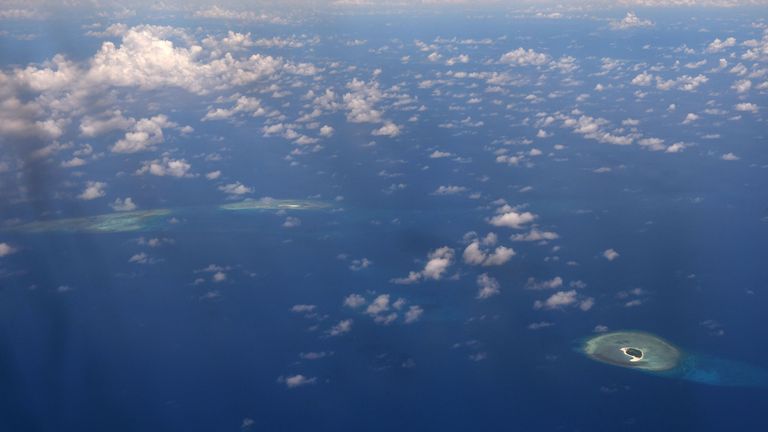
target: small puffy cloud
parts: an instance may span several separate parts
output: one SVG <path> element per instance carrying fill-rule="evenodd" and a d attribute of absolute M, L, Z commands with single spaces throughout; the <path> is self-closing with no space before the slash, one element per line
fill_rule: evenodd
<path fill-rule="evenodd" d="M 375 136 L 395 137 L 397 136 L 402 132 L 399 126 L 391 122 L 388 122 L 379 128 L 372 131 L 371 134 Z"/>
<path fill-rule="evenodd" d="M 221 171 L 220 170 L 216 170 L 216 171 L 209 172 L 205 174 L 206 179 L 210 180 L 214 180 L 218 179 L 221 175 Z"/>
<path fill-rule="evenodd" d="M 328 331 L 328 336 L 339 336 L 347 333 L 351 331 L 353 323 L 353 320 L 349 319 L 341 320 Z"/>
<path fill-rule="evenodd" d="M 547 231 L 542 231 L 536 228 L 532 228 L 530 232 L 523 234 L 515 234 L 510 237 L 511 240 L 520 242 L 525 241 L 529 242 L 532 241 L 547 241 L 559 239 L 559 235 L 555 232 Z"/>
<path fill-rule="evenodd" d="M 594 305 L 595 301 L 594 302 L 594 298 L 590 297 L 584 299 L 579 302 L 579 308 L 583 311 L 587 311 L 591 309 Z"/>
<path fill-rule="evenodd" d="M 301 225 L 301 221 L 300 219 L 296 217 L 288 216 L 285 220 L 282 225 L 285 228 L 293 228 L 297 227 Z"/>
<path fill-rule="evenodd" d="M 622 20 L 615 20 L 610 22 L 610 27 L 614 30 L 622 30 L 634 28 L 644 28 L 651 27 L 654 25 L 653 21 L 640 19 L 633 11 L 629 11 Z"/>
<path fill-rule="evenodd" d="M 318 352 L 303 352 L 299 354 L 299 358 L 306 360 L 316 360 L 332 356 L 335 353 L 332 351 L 320 351 Z"/>
<path fill-rule="evenodd" d="M 278 381 L 284 383 L 287 388 L 291 389 L 307 385 L 314 384 L 317 382 L 317 378 L 314 377 L 310 378 L 300 374 L 289 376 L 284 378 L 282 377 L 278 379 Z"/>
<path fill-rule="evenodd" d="M 442 196 L 449 195 L 454 195 L 462 193 L 467 191 L 466 187 L 451 185 L 445 186 L 441 185 L 431 194 L 434 195 Z"/>
<path fill-rule="evenodd" d="M 641 86 L 647 86 L 651 84 L 653 79 L 653 75 L 646 72 L 642 72 L 634 77 L 631 81 L 631 84 Z"/>
<path fill-rule="evenodd" d="M 140 168 L 136 171 L 136 175 L 150 174 L 157 176 L 168 176 L 180 178 L 183 177 L 191 177 L 190 170 L 192 166 L 183 159 L 172 159 L 168 157 L 162 157 L 164 158 L 144 162 Z"/>
<path fill-rule="evenodd" d="M 334 128 L 328 125 L 325 125 L 320 128 L 319 132 L 320 136 L 325 137 L 327 138 L 332 136 L 334 132 Z"/>
<path fill-rule="evenodd" d="M 291 307 L 291 312 L 298 313 L 310 313 L 314 312 L 317 308 L 317 306 L 312 304 L 297 304 Z"/>
<path fill-rule="evenodd" d="M 516 166 L 520 164 L 520 162 L 524 160 L 525 159 L 521 156 L 505 155 L 498 155 L 495 159 L 497 163 L 505 163 L 509 165 Z"/>
<path fill-rule="evenodd" d="M 470 243 L 465 249 L 462 256 L 465 263 L 472 265 L 492 266 L 497 265 L 502 265 L 509 261 L 517 253 L 511 248 L 502 246 L 498 246 L 494 251 L 487 251 L 483 250 L 480 240 L 477 240 Z"/>
<path fill-rule="evenodd" d="M 366 310 L 366 313 L 370 315 L 377 315 L 381 313 L 385 312 L 389 310 L 390 296 L 387 294 L 383 294 L 376 297 L 369 305 Z"/>
<path fill-rule="evenodd" d="M 424 279 L 430 279 L 439 280 L 443 275 L 449 266 L 452 264 L 454 255 L 454 250 L 446 246 L 437 249 L 429 254 L 429 260 L 425 266 L 424 270 L 422 272 Z"/>
<path fill-rule="evenodd" d="M 533 278 L 529 278 L 526 284 L 526 289 L 535 290 L 544 290 L 555 289 L 559 288 L 563 286 L 563 279 L 559 276 L 553 278 L 548 280 L 538 281 Z"/>
<path fill-rule="evenodd" d="M 358 294 L 351 294 L 345 298 L 343 302 L 343 306 L 355 309 L 365 304 L 367 300 L 362 296 Z"/>
<path fill-rule="evenodd" d="M 656 88 L 660 90 L 666 91 L 671 89 L 675 89 L 692 92 L 696 90 L 701 85 L 709 81 L 708 77 L 702 74 L 694 76 L 688 75 L 683 75 L 674 79 L 665 80 L 660 77 L 656 77 Z"/>
<path fill-rule="evenodd" d="M 499 281 L 485 273 L 483 273 L 477 277 L 476 282 L 478 286 L 478 291 L 476 297 L 477 299 L 484 300 L 499 294 L 500 292 L 500 286 Z"/>
<path fill-rule="evenodd" d="M 239 196 L 252 193 L 253 192 L 253 188 L 244 185 L 238 181 L 236 182 L 224 185 L 218 187 L 219 190 L 231 196 Z"/>
<path fill-rule="evenodd" d="M 583 135 L 587 138 L 597 140 L 598 142 L 616 145 L 628 145 L 632 144 L 633 140 L 632 136 L 624 136 L 609 132 L 605 128 L 611 123 L 603 118 L 596 118 L 585 115 L 580 115 L 578 119 L 566 116 L 563 120 L 563 125 L 572 128 L 575 133 Z"/>
<path fill-rule="evenodd" d="M 510 64 L 516 66 L 540 66 L 546 64 L 550 61 L 550 57 L 546 54 L 537 52 L 532 49 L 525 49 L 521 47 L 511 51 L 507 52 L 500 57 L 499 62 L 505 64 Z"/>
<path fill-rule="evenodd" d="M 545 321 L 540 321 L 542 322 L 538 322 L 532 323 L 528 325 L 528 329 L 533 330 L 537 330 L 549 327 L 554 326 L 554 323 Z"/>
<path fill-rule="evenodd" d="M 498 246 L 493 252 L 489 253 L 482 265 L 485 266 L 502 265 L 510 260 L 516 254 L 514 250 L 510 248 L 502 246 Z"/>
<path fill-rule="evenodd" d="M 620 291 L 616 296 L 618 299 L 625 300 L 624 307 L 636 307 L 640 306 L 645 303 L 647 294 L 649 294 L 641 288 L 635 288 L 633 289 L 624 291 Z"/>
<path fill-rule="evenodd" d="M 740 160 L 740 157 L 731 152 L 724 154 L 721 157 L 722 160 L 729 161 L 736 161 Z"/>
<path fill-rule="evenodd" d="M 115 211 L 131 211 L 136 210 L 137 206 L 133 201 L 131 197 L 126 197 L 125 199 L 117 198 L 109 205 Z"/>
<path fill-rule="evenodd" d="M 449 58 L 446 62 L 446 65 L 451 66 L 455 65 L 456 64 L 464 64 L 469 63 L 470 59 L 469 55 L 463 54 L 457 56 Z"/>
<path fill-rule="evenodd" d="M 362 258 L 360 259 L 356 259 L 352 260 L 349 266 L 350 270 L 355 271 L 359 271 L 367 268 L 371 266 L 373 263 L 372 261 L 366 258 Z"/>
<path fill-rule="evenodd" d="M 399 284 L 409 284 L 418 282 L 422 280 L 440 280 L 448 269 L 453 263 L 455 251 L 451 248 L 445 246 L 432 251 L 428 255 L 428 260 L 423 270 L 417 272 L 411 271 L 407 277 L 394 279 L 391 282 Z"/>
<path fill-rule="evenodd" d="M 368 306 L 365 312 L 372 317 L 375 323 L 384 325 L 388 325 L 396 321 L 398 317 L 397 311 L 402 309 L 406 302 L 405 299 L 400 298 L 394 302 L 390 302 L 390 294 L 383 294 L 376 297 Z M 395 309 L 395 311 L 390 312 L 391 309 Z"/>
<path fill-rule="evenodd" d="M 722 51 L 727 48 L 734 47 L 736 44 L 736 39 L 733 37 L 729 37 L 724 40 L 717 38 L 708 45 L 705 52 L 712 53 L 716 53 Z"/>
<path fill-rule="evenodd" d="M 498 227 L 506 227 L 520 229 L 525 225 L 535 220 L 537 216 L 530 212 L 519 212 L 508 206 L 505 206 L 499 210 L 499 214 L 493 217 L 489 221 L 490 224 Z"/>
<path fill-rule="evenodd" d="M 405 313 L 404 321 L 407 325 L 415 322 L 419 320 L 423 314 L 423 308 L 417 305 L 411 305 Z"/>
<path fill-rule="evenodd" d="M 536 301 L 534 304 L 534 309 L 546 309 L 550 310 L 555 309 L 560 309 L 564 307 L 576 304 L 577 300 L 577 292 L 573 289 L 568 291 L 560 291 L 552 295 L 544 301 Z"/>
<path fill-rule="evenodd" d="M 752 103 L 739 103 L 734 106 L 735 111 L 756 113 L 758 111 L 758 107 L 756 104 Z"/>
<path fill-rule="evenodd" d="M 64 168 L 73 168 L 82 166 L 86 164 L 87 163 L 84 159 L 77 157 L 72 157 L 74 158 L 64 161 L 62 161 L 60 165 Z"/>
<path fill-rule="evenodd" d="M 374 322 L 378 324 L 384 325 L 388 325 L 394 322 L 395 322 L 399 315 L 395 312 L 393 312 L 389 314 L 385 314 L 377 315 L 373 316 Z"/>
<path fill-rule="evenodd" d="M 468 356 L 470 360 L 477 362 L 479 362 L 487 359 L 489 357 L 488 356 L 487 352 L 477 352 L 479 353 L 472 354 Z"/>
<path fill-rule="evenodd" d="M 4 257 L 12 254 L 16 252 L 16 249 L 9 244 L 4 242 L 3 242 L 1 243 L 0 244 L 0 257 Z"/>
<path fill-rule="evenodd" d="M 683 151 L 687 146 L 685 143 L 680 142 L 676 142 L 668 146 L 665 151 L 667 153 L 679 153 Z"/>
<path fill-rule="evenodd" d="M 157 237 L 146 239 L 143 236 L 136 240 L 138 244 L 144 246 L 148 246 L 154 248 L 159 247 L 165 244 L 172 244 L 176 242 L 173 239 L 167 238 L 159 238 Z"/>
<path fill-rule="evenodd" d="M 650 150 L 657 151 L 663 150 L 667 147 L 663 145 L 665 140 L 659 138 L 651 137 L 647 138 L 639 139 L 638 144 L 641 146 Z"/>
<path fill-rule="evenodd" d="M 735 82 L 732 87 L 737 93 L 744 93 L 748 92 L 751 88 L 752 87 L 752 83 L 750 80 L 744 79 Z"/>
<path fill-rule="evenodd" d="M 608 260 L 612 261 L 616 259 L 620 256 L 618 252 L 611 248 L 606 250 L 603 253 L 603 257 Z"/>
<path fill-rule="evenodd" d="M 103 182 L 93 181 L 89 181 L 86 183 L 86 187 L 81 194 L 79 194 L 77 198 L 81 200 L 91 200 L 103 197 L 106 195 L 105 189 L 107 184 Z"/>
<path fill-rule="evenodd" d="M 453 156 L 453 154 L 446 152 L 436 150 L 431 153 L 429 157 L 432 159 L 447 158 Z"/>
<path fill-rule="evenodd" d="M 480 242 L 476 241 L 469 244 L 465 249 L 463 253 L 463 259 L 465 263 L 472 265 L 478 265 L 483 263 L 487 257 L 487 254 L 482 250 L 480 246 Z"/>
<path fill-rule="evenodd" d="M 689 124 L 694 122 L 698 120 L 699 118 L 699 116 L 697 114 L 693 113 L 688 113 L 682 123 L 683 124 Z"/>
<path fill-rule="evenodd" d="M 146 264 L 150 263 L 150 261 L 149 256 L 145 253 L 141 253 L 135 254 L 129 258 L 129 262 L 131 263 L 140 264 Z"/>

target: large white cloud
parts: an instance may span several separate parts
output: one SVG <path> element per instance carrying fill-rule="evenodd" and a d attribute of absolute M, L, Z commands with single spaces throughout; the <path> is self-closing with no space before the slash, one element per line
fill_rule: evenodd
<path fill-rule="evenodd" d="M 114 86 L 134 86 L 143 89 L 150 89 L 167 86 L 180 87 L 196 93 L 203 93 L 236 85 L 243 85 L 277 73 L 285 63 L 281 59 L 255 54 L 243 59 L 236 59 L 229 53 L 208 62 L 203 59 L 203 49 L 200 45 L 176 46 L 173 41 L 163 38 L 163 31 L 154 26 L 139 26 L 129 29 L 125 34 L 119 47 L 111 42 L 105 42 L 91 60 L 84 80 L 92 85 L 99 84 Z"/>
<path fill-rule="evenodd" d="M 238 57 L 229 52 L 207 50 L 183 29 L 166 26 L 140 25 L 135 27 L 111 26 L 113 35 L 121 37 L 118 42 L 105 41 L 92 57 L 82 62 L 76 62 L 58 54 L 49 61 L 16 69 L 9 73 L 0 72 L 0 133 L 15 136 L 34 137 L 47 140 L 59 138 L 66 132 L 67 125 L 79 116 L 83 116 L 80 125 L 82 136 L 93 137 L 113 129 L 128 129 L 135 121 L 114 110 L 111 116 L 90 117 L 87 108 L 96 101 L 100 104 L 118 103 L 110 89 L 133 88 L 148 90 L 176 87 L 197 94 L 205 94 L 222 91 L 277 77 L 282 73 L 306 76 L 317 74 L 319 70 L 310 64 L 289 62 L 284 59 L 260 54 L 252 54 Z M 260 111 L 252 99 L 238 100 L 231 112 L 217 112 L 220 116 L 228 113 L 245 112 L 258 115 Z M 140 135 L 148 131 L 138 131 L 136 143 L 129 136 L 116 147 L 117 151 L 143 149 L 145 140 Z M 210 118 L 216 118 L 215 110 Z"/>
<path fill-rule="evenodd" d="M 112 152 L 117 153 L 135 153 L 154 149 L 154 145 L 162 143 L 164 140 L 163 128 L 177 127 L 176 123 L 169 121 L 168 117 L 164 115 L 158 115 L 153 117 L 142 119 L 135 123 L 122 139 L 118 140 L 112 148 Z"/>

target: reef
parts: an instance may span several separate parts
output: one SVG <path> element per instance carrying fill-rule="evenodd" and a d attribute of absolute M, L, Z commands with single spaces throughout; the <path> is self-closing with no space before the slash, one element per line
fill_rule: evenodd
<path fill-rule="evenodd" d="M 249 199 L 234 203 L 222 205 L 219 208 L 226 210 L 238 211 L 243 210 L 317 210 L 332 207 L 326 202 L 314 200 L 295 200 L 267 198 L 262 198 L 257 200 Z"/>
<path fill-rule="evenodd" d="M 656 336 L 647 333 L 626 331 L 627 332 L 615 332 L 603 334 L 592 338 L 586 341 L 583 347 L 584 354 L 598 361 L 618 366 L 658 372 L 674 369 L 680 362 L 683 356 L 681 351 L 670 343 Z"/>
<path fill-rule="evenodd" d="M 27 223 L 13 227 L 10 231 L 25 233 L 64 232 L 109 233 L 140 231 L 148 228 L 171 213 L 167 208 L 141 211 L 125 212 L 119 212 L 85 217 L 38 221 Z"/>

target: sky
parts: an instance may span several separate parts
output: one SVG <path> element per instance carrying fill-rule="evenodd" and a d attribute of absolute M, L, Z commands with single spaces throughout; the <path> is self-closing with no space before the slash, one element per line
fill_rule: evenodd
<path fill-rule="evenodd" d="M 736 375 L 768 367 L 764 324 L 768 164 L 765 120 L 768 98 L 768 24 L 764 1 L 709 0 L 592 2 L 331 1 L 281 2 L 57 2 L 11 0 L 0 3 L 0 384 L 3 388 L 0 429 L 18 431 L 79 430 L 360 430 L 495 430 L 512 425 L 531 430 L 726 430 L 760 427 L 756 414 L 768 407 L 764 388 L 718 387 L 648 375 L 589 361 L 578 349 L 585 337 L 626 328 L 654 333 L 680 347 L 687 360 L 715 357 L 748 363 Z"/>

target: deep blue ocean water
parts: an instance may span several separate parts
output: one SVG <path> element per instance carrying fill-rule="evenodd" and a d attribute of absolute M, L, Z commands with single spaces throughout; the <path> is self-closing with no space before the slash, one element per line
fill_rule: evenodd
<path fill-rule="evenodd" d="M 603 324 L 612 330 L 637 329 L 660 335 L 689 353 L 748 363 L 768 370 L 765 284 L 768 279 L 768 178 L 765 127 L 765 89 L 749 95 L 762 111 L 735 121 L 708 118 L 690 128 L 680 127 L 681 117 L 715 99 L 721 109 L 742 101 L 728 90 L 734 77 L 713 73 L 704 91 L 654 92 L 638 103 L 628 82 L 636 73 L 625 73 L 622 87 L 579 103 L 574 98 L 606 80 L 595 76 L 601 57 L 617 57 L 633 63 L 670 65 L 671 49 L 685 43 L 700 50 L 717 35 L 734 34 L 741 40 L 760 36 L 749 11 L 715 12 L 670 11 L 641 14 L 656 22 L 656 30 L 616 34 L 587 18 L 558 22 L 457 14 L 322 17 L 298 28 L 237 24 L 237 29 L 272 35 L 319 34 L 324 42 L 306 51 L 274 51 L 305 62 L 338 62 L 358 68 L 322 78 L 342 92 L 351 77 L 370 78 L 373 70 L 382 67 L 381 86 L 399 85 L 430 108 L 409 124 L 410 111 L 387 114 L 408 131 L 396 139 L 370 137 L 371 124 L 346 123 L 343 109 L 322 118 L 337 130 L 321 150 L 288 167 L 289 141 L 262 137 L 263 120 L 246 119 L 239 124 L 200 122 L 212 100 L 171 87 L 127 102 L 123 108 L 140 118 L 150 99 L 154 109 L 196 129 L 190 137 L 170 133 L 156 154 L 110 155 L 108 149 L 123 131 L 88 140 L 108 156 L 81 169 L 78 176 L 57 166 L 67 155 L 29 162 L 17 172 L 2 172 L 2 241 L 18 249 L 0 262 L 0 431 L 303 431 L 307 430 L 580 431 L 760 431 L 768 399 L 766 387 L 716 386 L 646 374 L 594 362 L 578 352 L 578 343 Z M 430 42 L 437 37 L 507 38 L 489 47 L 473 47 L 472 58 L 493 58 L 521 46 L 582 60 L 577 89 L 561 98 L 546 98 L 547 92 L 564 89 L 556 72 L 514 71 L 532 81 L 499 98 L 518 106 L 509 110 L 491 103 L 491 95 L 475 106 L 454 95 L 476 91 L 465 83 L 446 84 L 442 95 L 416 85 L 436 68 L 420 60 L 404 66 L 400 57 L 422 55 L 411 45 L 414 38 Z M 528 149 L 532 146 L 500 145 L 495 140 L 533 138 L 537 130 L 523 120 L 540 112 L 567 113 L 576 108 L 619 125 L 625 118 L 639 118 L 646 135 L 694 144 L 678 155 L 599 143 L 553 125 L 554 137 L 532 144 L 545 152 L 529 167 L 495 163 L 496 148 Z M 164 152 L 188 159 L 199 173 L 221 168 L 226 182 L 238 180 L 252 187 L 252 198 L 321 199 L 332 207 L 316 210 L 227 212 L 216 207 L 231 201 L 202 176 L 185 179 L 131 175 L 140 163 Z M 133 233 L 27 232 L 12 229 L 19 223 L 107 213 L 107 200 L 130 195 L 143 209 L 170 208 L 174 215 Z M 62 53 L 84 62 L 100 45 L 99 39 L 85 38 L 75 21 L 14 24 L 43 34 L 33 41 L 1 40 L 0 49 L 4 71 Z M 384 293 L 424 308 L 418 323 L 379 325 L 364 313 L 343 307 L 343 299 L 354 292 L 371 300 Z M 547 244 L 509 241 L 510 236 L 528 231 L 490 226 L 498 198 L 535 213 L 539 228 L 558 232 L 560 238 Z M 547 280 L 557 276 L 586 284 L 577 290 L 596 301 L 591 309 L 536 310 L 532 305 L 552 293 L 525 289 L 528 279 Z M 518 254 L 502 267 L 474 267 L 460 263 L 464 234 L 497 232 L 500 244 L 513 247 Z M 390 282 L 424 266 L 428 252 L 443 246 L 456 249 L 456 262 L 442 280 L 403 286 Z M 104 200 L 82 201 L 70 198 L 85 178 L 107 179 L 110 193 Z M 228 27 L 217 22 L 131 18 L 130 24 L 204 25 L 212 33 Z M 501 294 L 478 302 L 476 277 L 483 272 L 498 280 Z M 480 197 L 433 195 L 440 185 L 462 185 Z M 0 141 L 4 158 L 22 157 L 25 140 Z M 469 118 L 485 122 L 481 128 L 441 129 L 441 123 Z M 326 330 L 344 318 L 355 321 L 350 333 L 330 338 Z M 281 111 L 291 119 L 298 114 L 303 87 Z M 299 374 L 315 379 L 311 384 L 287 389 L 284 379 Z M 463 157 L 464 161 L 428 158 L 435 148 Z M 374 263 L 368 269 L 350 271 L 351 260 L 365 257 Z M 340 48 L 340 39 L 366 38 L 367 46 Z M 632 289 L 640 289 L 640 307 L 625 307 Z M 301 304 L 316 305 L 310 318 L 290 309 Z M 524 95 L 540 91 L 544 101 L 527 107 Z M 218 266 L 227 279 L 215 283 L 210 265 Z M 149 256 L 147 265 L 128 261 L 139 252 Z M 601 256 L 609 247 L 621 253 L 613 262 Z M 408 187 L 391 194 L 382 191 L 400 181 Z M 206 161 L 201 154 L 222 153 L 223 161 Z M 302 222 L 291 229 L 282 226 L 289 215 Z M 327 353 L 317 361 L 300 358 L 308 352 Z M 75 128 L 61 139 L 83 142 Z M 248 90 L 280 107 L 255 85 Z M 719 159 L 726 151 L 738 154 L 738 162 Z M 661 114 L 672 102 L 679 107 L 674 116 Z M 141 242 L 152 238 L 163 239 L 156 249 Z M 393 49 L 377 55 L 367 50 L 385 45 Z M 527 326 L 541 321 L 552 324 L 536 331 Z M 28 190 L 25 200 L 15 194 L 20 184 Z M 454 69 L 471 71 L 480 66 L 472 63 Z"/>

